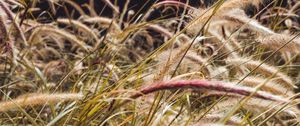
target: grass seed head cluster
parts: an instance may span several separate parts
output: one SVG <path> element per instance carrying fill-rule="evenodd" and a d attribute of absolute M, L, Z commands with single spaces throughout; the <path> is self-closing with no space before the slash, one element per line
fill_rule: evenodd
<path fill-rule="evenodd" d="M 299 27 L 300 1 L 293 0 L 198 0 L 198 5 L 190 4 L 191 0 L 182 1 L 164 0 L 153 2 L 147 2 L 137 9 L 133 9 L 134 0 L 118 1 L 120 0 L 87 1 L 83 4 L 72 0 L 48 0 L 44 1 L 34 0 L 25 1 L 19 0 L 0 0 L 0 125 L 135 125 L 178 125 L 211 126 L 236 125 L 300 125 L 299 96 L 298 92 L 300 75 L 299 70 L 300 59 L 298 55 L 300 51 Z M 97 9 L 98 5 L 104 5 L 102 12 Z M 106 10 L 110 10 L 109 16 L 105 16 Z M 54 16 L 63 12 L 65 16 Z M 46 12 L 41 5 L 48 7 Z"/>

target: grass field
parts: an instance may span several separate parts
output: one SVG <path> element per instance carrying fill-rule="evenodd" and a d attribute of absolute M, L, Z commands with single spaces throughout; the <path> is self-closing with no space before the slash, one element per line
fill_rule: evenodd
<path fill-rule="evenodd" d="M 296 0 L 0 0 L 0 125 L 46 125 L 50 126 L 65 125 L 137 126 L 223 126 L 227 125 L 242 126 L 300 126 L 299 92 L 300 76 L 300 1 Z"/>

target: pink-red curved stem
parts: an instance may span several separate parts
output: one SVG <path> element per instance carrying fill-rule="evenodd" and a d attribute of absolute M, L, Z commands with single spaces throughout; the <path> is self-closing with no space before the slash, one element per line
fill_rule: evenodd
<path fill-rule="evenodd" d="M 163 82 L 162 82 L 154 84 L 148 87 L 144 88 L 139 91 L 141 93 L 136 93 L 130 97 L 134 99 L 142 96 L 148 94 L 158 91 L 162 90 L 166 90 L 184 88 L 201 89 L 205 89 L 223 92 L 237 94 L 245 96 L 249 96 L 251 94 L 255 92 L 256 93 L 252 96 L 254 97 L 263 99 L 267 100 L 283 102 L 288 102 L 288 99 L 280 96 L 275 95 L 262 91 L 256 91 L 255 88 L 248 87 L 219 81 L 198 80 L 197 80 L 183 80 L 179 81 Z"/>

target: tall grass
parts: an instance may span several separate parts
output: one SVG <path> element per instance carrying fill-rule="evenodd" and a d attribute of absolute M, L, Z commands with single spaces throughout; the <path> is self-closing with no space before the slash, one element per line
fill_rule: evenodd
<path fill-rule="evenodd" d="M 299 125 L 299 96 L 298 92 L 299 66 L 299 20 L 299 2 L 295 0 L 276 0 L 272 1 L 258 0 L 202 0 L 198 2 L 199 7 L 190 0 L 184 1 L 149 1 L 141 3 L 132 0 L 118 1 L 120 0 L 87 1 L 84 5 L 72 0 L 23 1 L 10 0 L 1 0 L 0 5 L 0 97 L 0 125 L 152 125 L 202 125 L 206 126 L 239 125 Z M 42 6 L 47 6 L 47 12 Z M 143 5 L 138 7 L 134 4 Z M 99 10 L 98 6 L 103 7 Z"/>

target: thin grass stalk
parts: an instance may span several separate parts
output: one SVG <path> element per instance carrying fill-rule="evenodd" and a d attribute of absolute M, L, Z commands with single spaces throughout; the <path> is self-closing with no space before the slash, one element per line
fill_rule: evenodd
<path fill-rule="evenodd" d="M 291 8 L 290 7 L 289 13 L 295 13 L 295 12 L 298 8 L 300 5 L 300 1 L 297 1 L 295 5 Z"/>
<path fill-rule="evenodd" d="M 72 0 L 62 0 L 62 1 L 67 3 L 72 6 L 79 12 L 81 16 L 83 16 L 87 15 L 83 9 L 75 2 Z"/>
<path fill-rule="evenodd" d="M 114 4 L 112 4 L 110 0 L 101 0 L 104 2 L 115 12 L 118 14 L 120 14 L 119 10 L 118 6 L 117 8 Z"/>
<path fill-rule="evenodd" d="M 57 13 L 54 2 L 53 0 L 49 0 L 47 1 L 48 3 L 52 13 L 55 14 Z"/>
<path fill-rule="evenodd" d="M 87 5 L 89 10 L 92 17 L 94 17 L 98 16 L 97 12 L 95 10 L 95 0 L 89 0 L 89 5 Z"/>
<path fill-rule="evenodd" d="M 123 23 L 126 12 L 128 12 L 127 8 L 128 10 L 128 7 L 130 0 L 126 0 L 126 2 L 125 3 L 122 11 L 123 11 L 120 15 L 120 19 L 119 17 L 120 20 L 118 25 L 121 26 L 122 26 L 122 22 Z"/>

